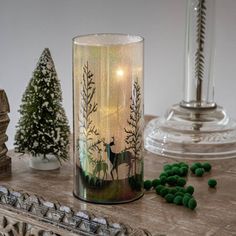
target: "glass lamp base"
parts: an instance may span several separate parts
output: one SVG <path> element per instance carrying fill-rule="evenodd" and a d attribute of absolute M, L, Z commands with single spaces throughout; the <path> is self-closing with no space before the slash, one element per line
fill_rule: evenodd
<path fill-rule="evenodd" d="M 150 121 L 147 126 L 144 133 L 145 143 L 145 148 L 149 151 L 160 155 L 174 158 L 187 159 L 209 160 L 216 159 L 226 159 L 236 157 L 236 122 L 230 118 L 223 109 L 224 108 L 218 106 L 214 108 L 203 108 L 197 109 L 185 108 L 178 104 L 172 106 L 163 118 L 157 118 Z"/>

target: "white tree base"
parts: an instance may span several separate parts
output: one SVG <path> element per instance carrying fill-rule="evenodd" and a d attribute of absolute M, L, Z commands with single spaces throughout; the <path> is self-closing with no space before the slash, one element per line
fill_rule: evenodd
<path fill-rule="evenodd" d="M 40 156 L 31 156 L 30 160 L 29 161 L 29 166 L 34 169 L 41 170 L 53 170 L 58 169 L 60 168 L 60 164 L 57 158 L 53 155 L 47 155 L 47 158 L 44 158 L 43 155 L 38 155 Z"/>

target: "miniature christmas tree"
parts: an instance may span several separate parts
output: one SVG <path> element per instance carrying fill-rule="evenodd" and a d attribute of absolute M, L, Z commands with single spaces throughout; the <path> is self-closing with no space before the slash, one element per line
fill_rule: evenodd
<path fill-rule="evenodd" d="M 22 104 L 19 111 L 21 115 L 17 128 L 15 139 L 16 151 L 24 153 L 30 153 L 34 156 L 42 155 L 46 159 L 48 154 L 53 155 L 60 161 L 68 159 L 69 131 L 68 121 L 63 107 L 62 106 L 62 94 L 60 85 L 52 58 L 49 49 L 46 48 L 43 52 L 33 73 L 33 75 L 27 87 L 22 99 Z"/>

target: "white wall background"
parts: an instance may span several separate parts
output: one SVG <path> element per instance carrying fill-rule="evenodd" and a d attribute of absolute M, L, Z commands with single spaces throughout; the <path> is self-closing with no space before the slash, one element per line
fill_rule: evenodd
<path fill-rule="evenodd" d="M 18 109 L 21 102 L 21 98 L 41 53 L 45 47 L 49 47 L 52 54 L 63 90 L 64 104 L 71 125 L 72 123 L 72 54 L 72 37 L 82 34 L 106 32 L 138 34 L 145 38 L 145 113 L 162 115 L 169 106 L 180 101 L 182 97 L 185 20 L 185 14 L 186 0 L 54 0 L 0 0 L 0 87 L 5 89 L 8 95 L 11 107 L 11 122 L 8 129 L 9 140 L 8 147 L 12 149 L 13 145 L 16 124 L 19 118 Z M 236 119 L 236 31 L 236 0 L 216 0 L 216 56 L 214 73 L 216 86 L 215 93 L 215 101 L 224 107 Z"/>

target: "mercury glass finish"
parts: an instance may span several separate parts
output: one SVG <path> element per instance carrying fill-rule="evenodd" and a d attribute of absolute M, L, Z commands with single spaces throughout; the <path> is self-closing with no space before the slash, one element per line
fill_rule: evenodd
<path fill-rule="evenodd" d="M 120 203 L 135 200 L 143 195 L 143 39 L 138 36 L 134 36 L 118 34 L 99 34 L 95 35 L 87 35 L 74 38 L 73 43 L 73 81 L 74 123 L 74 185 L 74 194 L 81 199 L 91 202 L 102 203 Z"/>

